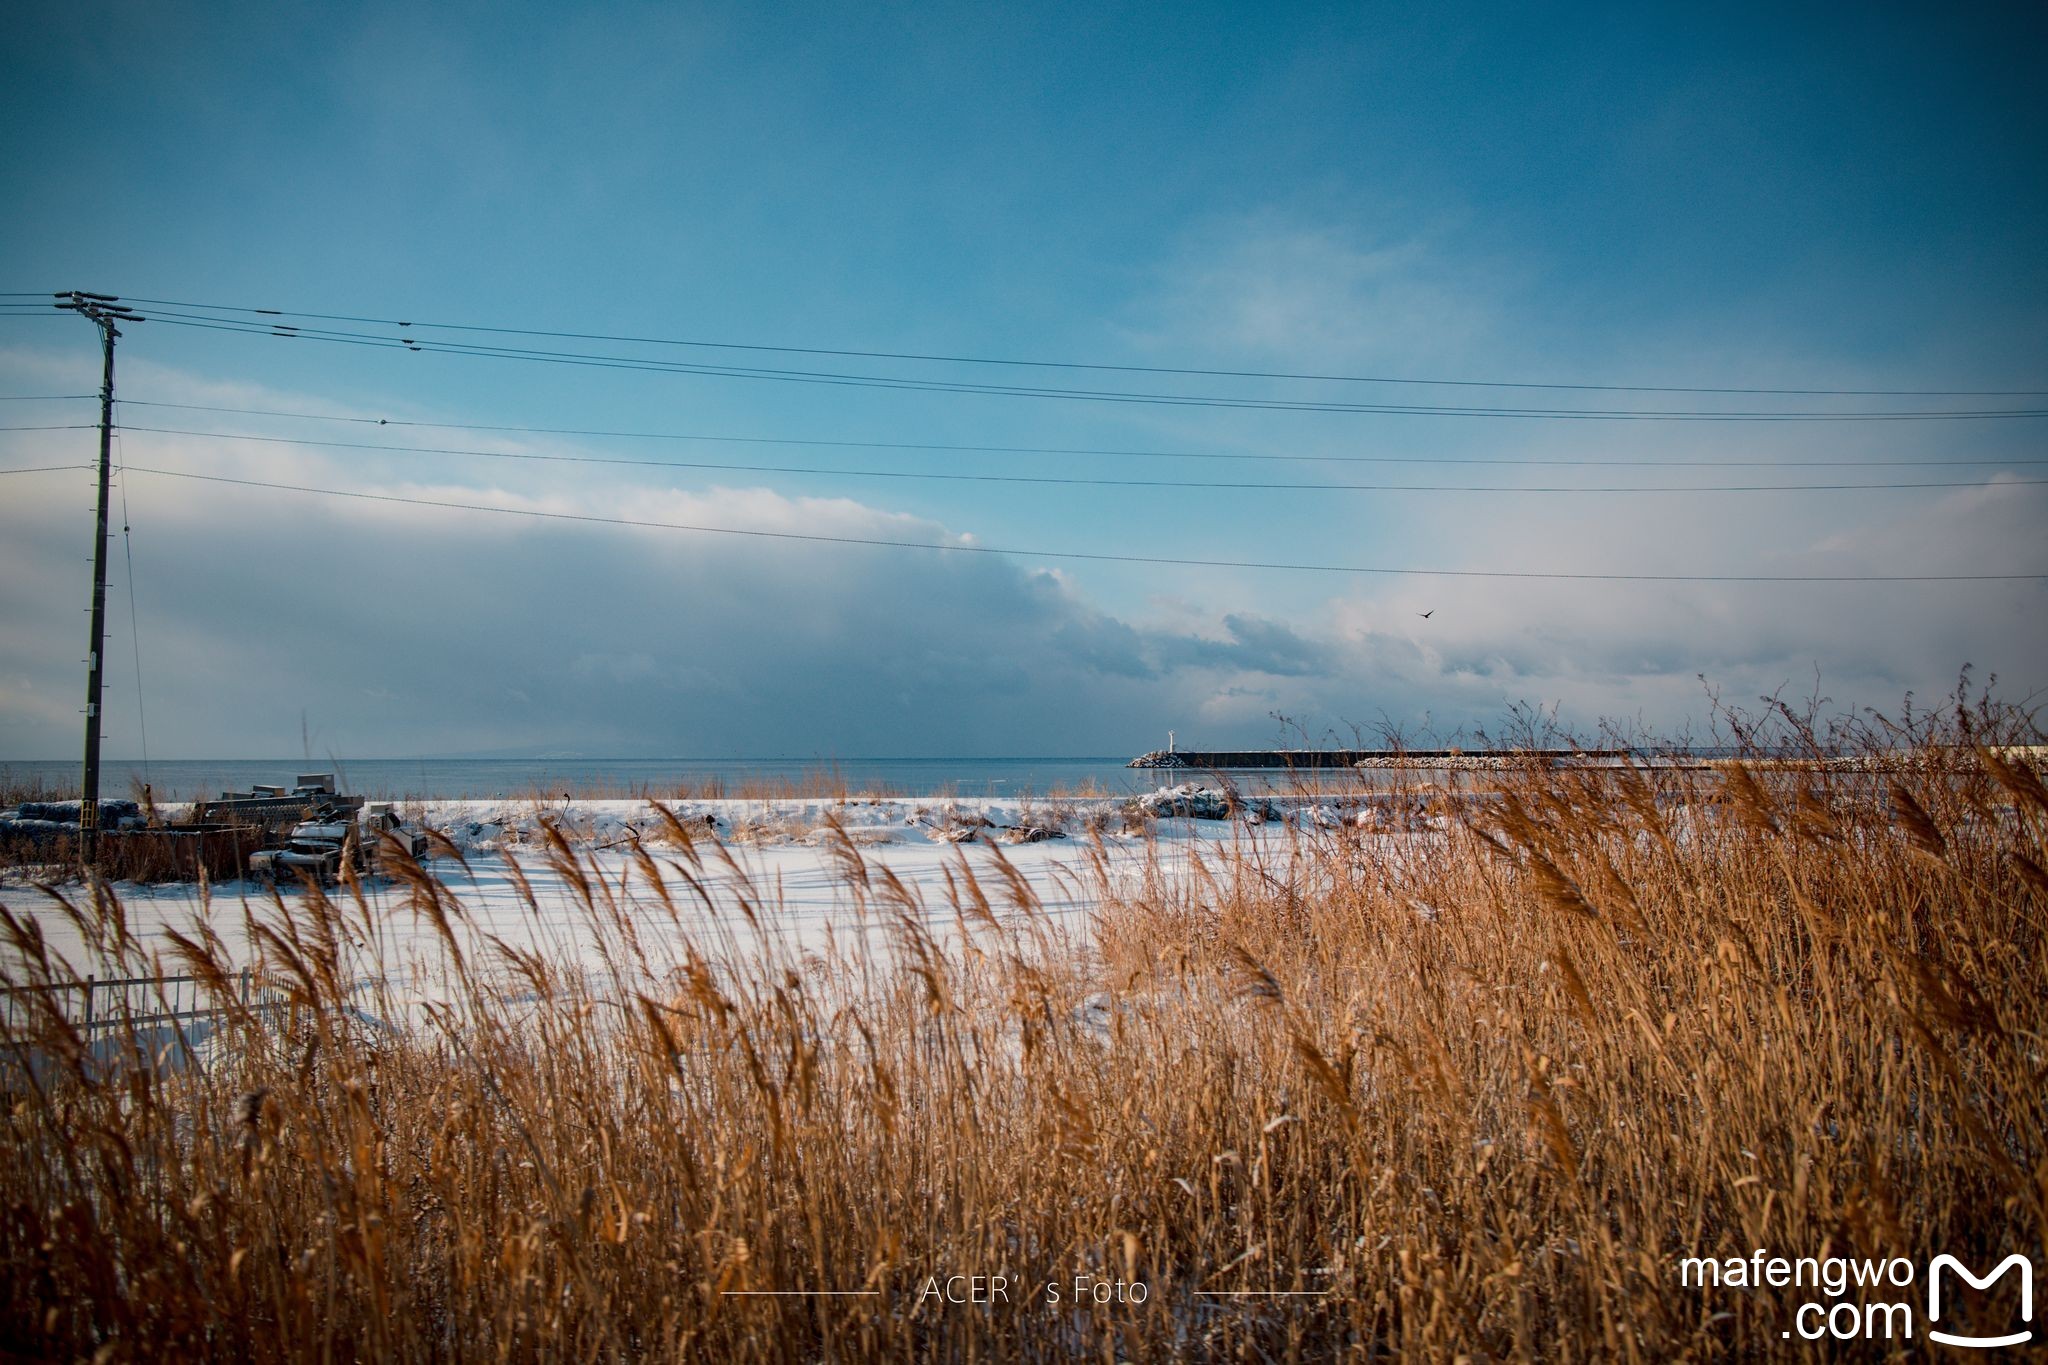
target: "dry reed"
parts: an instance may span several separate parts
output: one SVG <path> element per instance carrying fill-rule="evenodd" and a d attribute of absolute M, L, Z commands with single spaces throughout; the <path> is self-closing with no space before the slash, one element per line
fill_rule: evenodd
<path fill-rule="evenodd" d="M 532 884 L 545 869 L 572 908 L 580 959 L 523 949 L 477 930 L 463 903 L 464 871 L 403 867 L 395 913 L 354 887 L 275 900 L 246 911 L 265 989 L 246 1000 L 221 943 L 195 929 L 160 965 L 203 978 L 224 1014 L 193 1065 L 138 1026 L 94 1047 L 46 989 L 20 992 L 6 1028 L 5 1162 L 0 1162 L 0 1334 L 21 1352 L 62 1359 L 1321 1359 L 1342 1356 L 1535 1360 L 1794 1357 L 1789 1290 L 1704 1294 L 1677 1284 L 1680 1256 L 1790 1255 L 2043 1257 L 2047 1204 L 2048 798 L 2035 771 L 1978 747 L 1976 763 L 1895 773 L 1540 769 L 1490 776 L 1484 802 L 1418 781 L 1392 793 L 1438 817 L 1419 832 L 1276 832 L 1201 853 L 1162 841 L 1136 877 L 1094 864 L 1102 904 L 1087 945 L 1069 938 L 995 849 L 964 854 L 942 915 L 844 839 L 832 854 L 859 928 L 824 949 L 781 933 L 774 898 L 691 826 L 602 860 L 557 834 L 511 871 L 535 920 L 563 918 Z M 59 892 L 5 911 L 14 986 L 64 982 L 36 920 L 70 914 L 112 970 L 152 967 L 109 898 Z M 410 996 L 386 947 L 390 912 L 433 926 L 435 978 Z M 1908 741 L 1929 749 L 2013 738 L 2013 719 L 1989 709 L 1920 724 Z M 929 1276 L 1004 1275 L 1007 1303 L 949 1306 L 919 1295 Z M 1075 1278 L 1145 1285 L 1144 1303 L 1073 1303 Z"/>

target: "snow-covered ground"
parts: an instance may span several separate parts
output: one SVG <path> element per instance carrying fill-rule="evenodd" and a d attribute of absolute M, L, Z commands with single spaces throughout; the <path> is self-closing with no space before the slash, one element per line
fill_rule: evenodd
<path fill-rule="evenodd" d="M 668 808 L 689 841 L 644 800 L 584 800 L 546 803 L 467 799 L 416 803 L 400 809 L 445 839 L 426 863 L 460 903 L 459 928 L 472 945 L 498 942 L 597 972 L 626 955 L 627 940 L 656 967 L 694 952 L 715 959 L 773 942 L 796 953 L 886 951 L 893 925 L 906 916 L 942 942 L 951 939 L 979 889 L 996 920 L 1086 949 L 1092 912 L 1106 896 L 1147 876 L 1177 877 L 1197 851 L 1284 839 L 1286 826 L 1325 827 L 1356 817 L 1327 806 L 1301 806 L 1274 820 L 1129 819 L 1120 799 L 1023 802 L 1002 798 L 684 801 Z M 116 885 L 130 933 L 177 971 L 167 929 L 191 936 L 203 924 L 236 964 L 251 961 L 250 930 L 301 900 L 302 889 L 237 881 L 203 889 L 194 884 Z M 370 914 L 352 913 L 362 950 L 389 971 L 432 975 L 443 961 L 439 936 L 397 880 L 373 877 L 364 889 Z M 79 926 L 51 899 L 19 877 L 0 886 L 0 903 L 35 920 L 54 948 L 85 973 L 92 957 Z M 589 898 L 546 834 L 551 827 L 578 856 Z M 609 906 L 622 907 L 633 926 L 630 936 L 610 927 Z"/>

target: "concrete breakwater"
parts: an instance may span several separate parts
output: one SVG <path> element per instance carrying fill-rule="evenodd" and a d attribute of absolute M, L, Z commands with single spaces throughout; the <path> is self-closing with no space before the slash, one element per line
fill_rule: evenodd
<path fill-rule="evenodd" d="M 1623 756 L 1619 752 L 1592 751 L 1542 750 L 1495 753 L 1450 753 L 1436 754 L 1390 753 L 1362 759 L 1353 766 L 1361 770 L 1504 771 L 1538 766 L 1611 766 Z M 1694 761 L 1682 758 L 1658 757 L 1649 761 L 1662 768 L 1698 766 Z"/>
<path fill-rule="evenodd" d="M 1775 754 L 1607 749 L 1518 749 L 1468 752 L 1460 749 L 1208 751 L 1152 751 L 1128 762 L 1129 769 L 1271 772 L 1305 771 L 1408 771 L 1497 772 L 1532 767 L 1611 767 L 1622 763 L 1663 770 L 1719 770 L 1740 766 L 1761 771 L 1863 773 L 1968 772 L 1980 769 L 1978 749 L 1951 747 L 1836 754 Z M 2048 746 L 2007 746 L 1983 751 L 2003 761 L 2038 770 L 2048 763 Z"/>
<path fill-rule="evenodd" d="M 1129 767 L 1139 769 L 1241 770 L 1281 771 L 1420 768 L 1446 770 L 1497 770 L 1536 762 L 1611 761 L 1625 755 L 1625 750 L 1518 750 L 1469 753 L 1459 749 L 1414 750 L 1362 749 L 1325 750 L 1211 751 L 1151 751 L 1130 761 Z"/>

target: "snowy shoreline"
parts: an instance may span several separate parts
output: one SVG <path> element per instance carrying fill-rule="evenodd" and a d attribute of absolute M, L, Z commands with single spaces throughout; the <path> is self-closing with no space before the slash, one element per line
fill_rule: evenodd
<path fill-rule="evenodd" d="M 394 803 L 401 815 L 432 830 L 462 853 L 534 846 L 550 823 L 573 843 L 598 850 L 639 841 L 673 842 L 663 810 L 694 835 L 714 835 L 721 841 L 751 846 L 828 843 L 836 826 L 856 845 L 986 842 L 1017 844 L 1076 837 L 1141 838 L 1149 825 L 1180 819 L 1260 824 L 1293 824 L 1307 830 L 1349 826 L 1376 827 L 1389 813 L 1416 805 L 1415 795 L 1377 792 L 1240 796 L 1217 787 L 1188 783 L 1130 796 L 1020 797 L 932 797 L 872 796 L 768 798 L 722 797 L 657 802 L 643 798 L 460 798 L 407 800 Z M 158 818 L 174 824 L 190 817 L 190 802 L 158 805 Z"/>
<path fill-rule="evenodd" d="M 723 944 L 713 956 L 779 937 L 813 949 L 878 932 L 864 899 L 865 873 L 888 876 L 904 888 L 913 914 L 940 936 L 950 938 L 966 885 L 1026 887 L 1032 903 L 1005 912 L 1059 925 L 1086 952 L 1096 914 L 1128 884 L 1186 876 L 1195 863 L 1239 849 L 1279 849 L 1297 838 L 1424 832 L 1443 820 L 1412 808 L 1391 819 L 1384 800 L 1297 797 L 1225 805 L 1221 791 L 1189 784 L 1133 798 L 721 798 L 663 803 L 625 799 L 555 801 L 466 799 L 398 803 L 401 814 L 435 832 L 425 865 L 446 887 L 474 932 L 579 961 L 593 948 L 576 929 L 589 888 L 557 868 L 556 837 L 591 875 L 601 899 L 667 927 L 660 936 L 680 945 L 707 934 Z M 172 945 L 167 932 L 207 924 L 235 962 L 252 961 L 252 927 L 304 898 L 304 888 L 242 879 L 215 882 L 115 883 L 129 929 L 160 954 Z M 380 875 L 365 884 L 366 907 L 394 964 L 440 958 L 432 930 L 414 914 L 402 883 Z M 53 946 L 76 963 L 93 956 L 75 922 L 40 890 L 36 869 L 15 868 L 0 878 L 9 907 L 37 922 Z M 671 900 L 676 871 L 692 885 L 690 900 Z M 727 912 L 744 906 L 762 913 L 750 928 Z M 158 815 L 172 821 L 186 812 L 168 805 Z"/>

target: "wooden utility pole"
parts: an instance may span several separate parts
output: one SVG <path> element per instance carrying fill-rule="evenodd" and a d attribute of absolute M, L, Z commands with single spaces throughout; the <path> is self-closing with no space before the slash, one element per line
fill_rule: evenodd
<path fill-rule="evenodd" d="M 56 295 L 55 307 L 79 313 L 100 327 L 103 345 L 103 376 L 91 606 L 82 793 L 79 833 L 81 865 L 90 868 L 96 865 L 98 849 L 101 716 L 104 662 L 104 639 L 111 441 L 113 414 L 115 340 L 122 335 L 115 323 L 145 321 L 120 304 L 117 296 L 74 291 Z"/>

